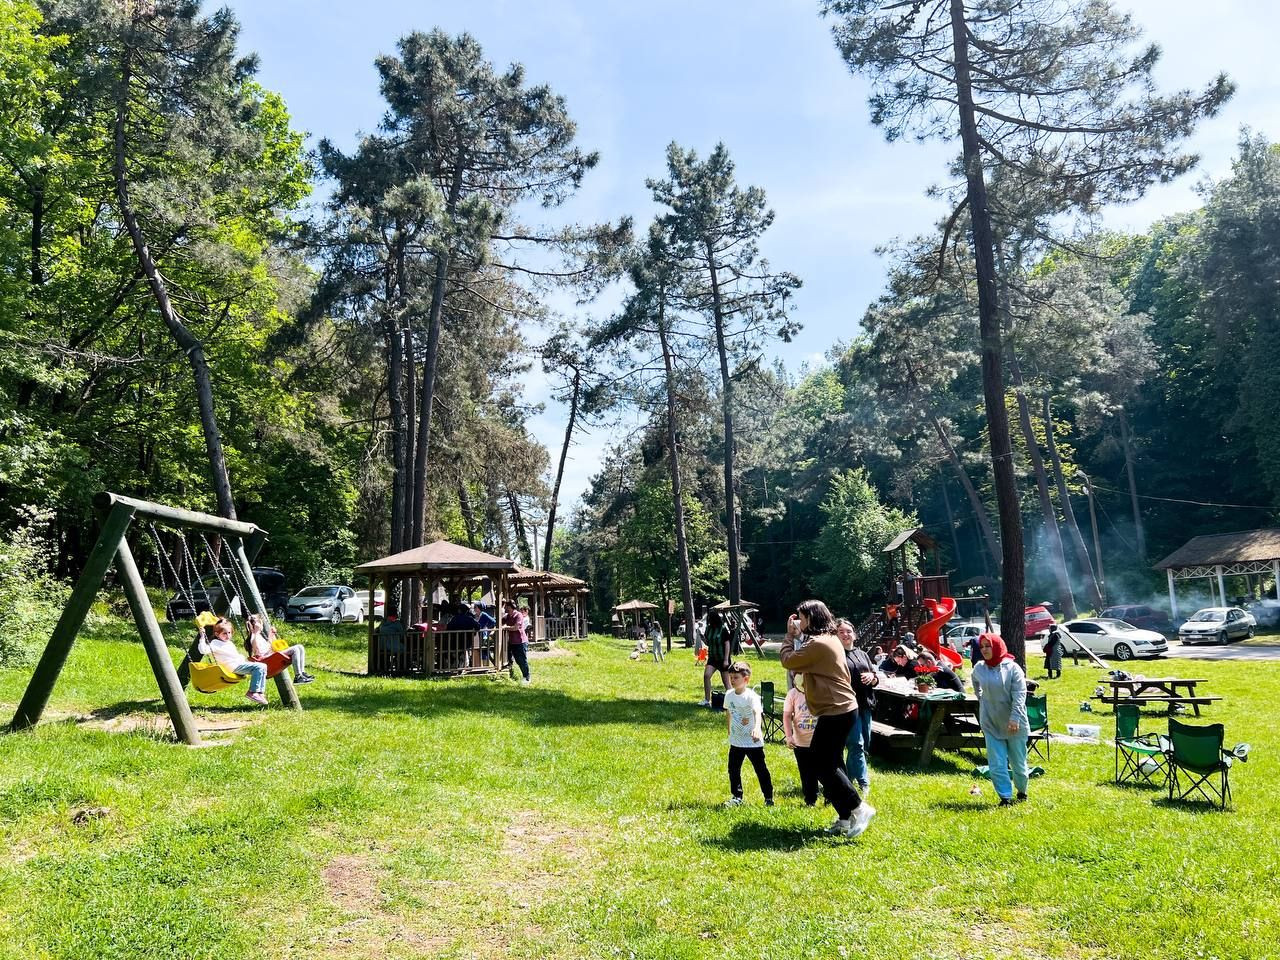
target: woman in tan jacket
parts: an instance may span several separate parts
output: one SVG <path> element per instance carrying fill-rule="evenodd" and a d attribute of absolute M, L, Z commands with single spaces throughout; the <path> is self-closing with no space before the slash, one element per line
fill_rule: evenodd
<path fill-rule="evenodd" d="M 837 819 L 827 832 L 852 837 L 864 832 L 875 813 L 874 807 L 862 801 L 844 769 L 843 748 L 857 718 L 857 704 L 847 665 L 843 646 L 835 634 L 834 618 L 824 602 L 809 599 L 800 604 L 795 615 L 789 618 L 786 637 L 781 648 L 781 662 L 787 669 L 805 676 L 804 689 L 810 711 L 817 719 L 810 748 L 814 770 L 827 800 L 837 812 Z M 796 641 L 803 634 L 809 639 L 800 649 L 796 649 Z"/>

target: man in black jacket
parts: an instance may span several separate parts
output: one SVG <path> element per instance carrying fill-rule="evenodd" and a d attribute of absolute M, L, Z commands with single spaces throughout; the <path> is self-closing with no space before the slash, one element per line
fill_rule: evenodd
<path fill-rule="evenodd" d="M 850 780 L 857 784 L 860 794 L 865 798 L 869 792 L 869 760 L 873 708 L 875 703 L 875 688 L 879 683 L 879 675 L 866 652 L 858 648 L 856 630 L 850 621 L 841 618 L 836 624 L 836 632 L 845 649 L 845 657 L 857 704 L 857 719 L 846 741 L 846 753 L 845 768 Z"/>

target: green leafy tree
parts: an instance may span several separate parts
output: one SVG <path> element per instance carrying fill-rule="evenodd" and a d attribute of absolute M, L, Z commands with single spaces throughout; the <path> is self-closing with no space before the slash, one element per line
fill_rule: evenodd
<path fill-rule="evenodd" d="M 864 470 L 847 470 L 833 478 L 830 489 L 821 505 L 825 521 L 813 547 L 814 557 L 823 571 L 815 578 L 815 587 L 832 607 L 849 615 L 861 611 L 883 594 L 887 575 L 887 565 L 883 549 L 897 533 L 918 525 L 915 516 L 883 505 Z M 907 563 L 914 564 L 919 557 L 910 552 Z"/>

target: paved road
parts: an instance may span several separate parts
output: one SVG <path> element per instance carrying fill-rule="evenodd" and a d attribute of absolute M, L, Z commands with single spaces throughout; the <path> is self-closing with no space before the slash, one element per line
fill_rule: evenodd
<path fill-rule="evenodd" d="M 1175 641 L 1169 645 L 1168 657 L 1172 658 L 1202 660 L 1227 660 L 1280 661 L 1280 643 L 1255 644 L 1201 645 L 1186 646 Z M 1027 658 L 1034 658 L 1042 656 L 1038 643 L 1027 642 Z M 780 641 L 766 641 L 763 645 L 765 651 L 775 656 L 781 645 Z M 1123 667 L 1122 663 L 1104 658 L 1109 663 L 1113 662 L 1119 667 Z"/>

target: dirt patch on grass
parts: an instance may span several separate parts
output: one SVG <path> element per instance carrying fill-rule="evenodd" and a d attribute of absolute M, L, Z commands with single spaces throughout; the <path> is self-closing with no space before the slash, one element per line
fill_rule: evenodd
<path fill-rule="evenodd" d="M 577 656 L 577 652 L 565 646 L 555 644 L 547 649 L 541 650 L 532 650 L 528 651 L 528 656 L 530 660 L 544 659 L 559 657 L 573 657 Z"/>
<path fill-rule="evenodd" d="M 157 712 L 119 711 L 113 708 L 106 708 L 84 715 L 71 717 L 78 727 L 108 732 L 129 734 L 138 733 L 160 739 L 174 739 L 173 726 L 167 713 Z M 260 714 L 226 714 L 211 716 L 194 713 L 195 726 L 202 739 L 210 743 L 226 742 L 238 735 L 241 730 L 260 721 Z"/>
<path fill-rule="evenodd" d="M 369 862 L 368 858 L 361 856 L 337 856 L 322 871 L 322 879 L 326 893 L 331 900 L 344 911 L 361 914 L 376 912 L 381 902 L 379 883 L 380 871 Z"/>
<path fill-rule="evenodd" d="M 414 956 L 434 956 L 445 950 L 452 942 L 450 937 L 426 935 L 414 929 L 401 917 L 387 910 L 380 888 L 382 870 L 365 855 L 339 855 L 322 869 L 321 878 L 326 896 L 341 911 L 355 916 L 326 933 L 322 946 L 322 956 L 380 958 L 399 955 L 406 946 Z"/>

